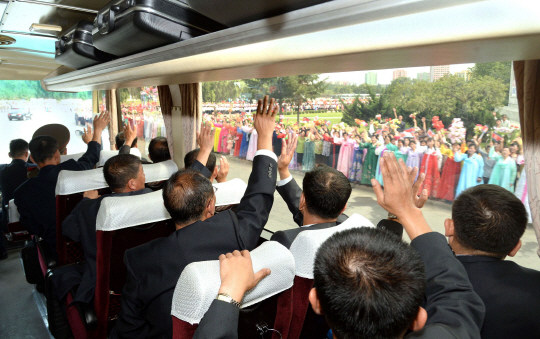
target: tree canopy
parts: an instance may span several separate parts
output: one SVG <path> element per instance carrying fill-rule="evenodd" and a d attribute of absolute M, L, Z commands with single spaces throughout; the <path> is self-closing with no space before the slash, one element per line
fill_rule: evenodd
<path fill-rule="evenodd" d="M 0 80 L 0 100 L 21 100 L 25 99 L 28 100 L 33 98 L 56 99 L 60 100 L 63 99 L 82 99 L 84 100 L 93 98 L 91 92 L 68 93 L 62 92 L 50 92 L 43 89 L 39 81 L 15 80 Z"/>
<path fill-rule="evenodd" d="M 244 80 L 246 87 L 246 91 L 252 94 L 252 99 L 262 99 L 266 94 L 275 99 L 281 104 L 285 102 L 296 104 L 304 102 L 309 99 L 314 99 L 320 96 L 324 91 L 327 85 L 325 81 L 320 79 L 318 74 L 306 75 L 291 76 L 272 78 L 252 79 Z"/>

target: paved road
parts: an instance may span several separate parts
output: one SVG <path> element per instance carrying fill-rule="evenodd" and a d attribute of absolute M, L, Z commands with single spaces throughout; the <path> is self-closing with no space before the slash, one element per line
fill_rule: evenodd
<path fill-rule="evenodd" d="M 345 213 L 349 215 L 356 213 L 360 214 L 372 221 L 375 225 L 380 219 L 387 217 L 387 212 L 382 209 L 376 202 L 375 196 L 371 188 L 366 186 L 356 185 L 354 187 Z M 529 225 L 522 239 L 523 245 L 515 258 L 508 258 L 523 266 L 540 270 L 540 259 L 536 253 L 538 246 L 532 225 Z M 270 218 L 266 228 L 273 231 L 297 227 L 295 223 L 292 221 L 292 217 L 285 203 L 276 190 L 274 206 L 270 214 Z M 444 234 L 443 221 L 451 216 L 451 204 L 440 201 L 428 201 L 423 211 L 427 221 L 433 230 Z M 227 156 L 231 166 L 229 178 L 240 178 L 247 183 L 251 169 L 251 162 Z M 303 176 L 302 172 L 294 171 L 293 176 L 301 186 Z M 404 240 L 408 242 L 409 238 L 405 235 Z"/>
<path fill-rule="evenodd" d="M 71 136 L 68 146 L 68 154 L 74 154 L 86 151 L 86 145 L 82 142 L 81 138 L 75 135 L 75 130 L 82 130 L 82 126 L 76 126 L 73 112 L 67 111 L 59 111 L 55 110 L 54 112 L 36 111 L 32 111 L 33 115 L 31 120 L 21 121 L 14 120 L 10 122 L 6 115 L 0 116 L 0 164 L 11 162 L 8 156 L 9 148 L 9 143 L 12 139 L 21 138 L 29 142 L 34 132 L 41 126 L 52 123 L 59 123 L 63 124 L 70 130 Z M 108 132 L 104 132 L 103 137 L 104 145 L 104 149 L 109 149 L 108 138 Z"/>

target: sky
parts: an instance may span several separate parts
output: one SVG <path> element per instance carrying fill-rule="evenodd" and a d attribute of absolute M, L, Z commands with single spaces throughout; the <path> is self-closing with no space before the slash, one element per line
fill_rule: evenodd
<path fill-rule="evenodd" d="M 359 71 L 355 72 L 329 73 L 321 74 L 321 79 L 328 78 L 328 82 L 337 81 L 345 81 L 360 84 L 365 83 L 365 74 L 371 71 Z M 396 69 L 387 69 L 385 70 L 376 70 L 370 72 L 375 72 L 378 74 L 377 79 L 379 84 L 390 84 L 393 79 L 393 71 Z M 399 68 L 407 71 L 407 77 L 416 78 L 417 73 L 430 72 L 430 66 L 425 67 Z M 474 62 L 469 64 L 462 64 L 450 65 L 450 73 L 460 72 L 474 66 Z"/>

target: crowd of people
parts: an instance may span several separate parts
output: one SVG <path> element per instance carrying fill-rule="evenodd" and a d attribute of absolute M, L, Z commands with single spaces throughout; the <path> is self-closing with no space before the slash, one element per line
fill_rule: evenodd
<path fill-rule="evenodd" d="M 419 174 L 426 176 L 422 189 L 426 189 L 428 197 L 452 202 L 461 192 L 471 187 L 482 184 L 494 184 L 513 192 L 528 206 L 522 142 L 519 136 L 509 141 L 497 135 L 497 140 L 485 133 L 474 135 L 467 140 L 464 136 L 460 139 L 453 141 L 445 135 L 444 130 L 433 132 L 426 127 L 426 120 L 422 117 L 423 129 L 417 126 L 407 129 L 402 117 L 396 115 L 396 123 L 379 124 L 377 131 L 359 126 L 349 127 L 342 123 L 331 125 L 322 121 L 306 121 L 299 126 L 295 124 L 284 124 L 283 117 L 276 123 L 273 135 L 274 152 L 279 155 L 281 139 L 297 136 L 298 144 L 290 169 L 309 172 L 318 164 L 325 164 L 340 171 L 352 182 L 364 185 L 371 185 L 371 179 L 375 179 L 384 184 L 380 168 L 380 159 L 388 152 L 394 153 L 397 158 L 402 159 L 408 167 L 419 167 Z M 214 151 L 253 161 L 258 135 L 252 124 L 252 117 L 239 115 L 233 117 L 221 115 L 208 115 L 204 118 L 211 122 L 216 128 Z M 500 119 L 495 116 L 494 126 L 509 126 L 509 119 L 504 115 Z"/>
<path fill-rule="evenodd" d="M 273 206 L 276 189 L 286 203 L 298 228 L 277 232 L 270 238 L 289 249 L 301 232 L 331 229 L 349 219 L 344 213 L 352 191 L 350 169 L 356 163 L 362 166 L 354 180 L 371 184 L 378 203 L 388 214 L 388 218 L 378 222 L 376 227 L 356 227 L 331 235 L 318 249 L 314 264 L 314 284 L 308 299 L 314 312 L 324 318 L 332 330 L 328 338 L 532 338 L 540 337 L 540 325 L 536 319 L 540 311 L 540 272 L 524 268 L 504 258 L 517 254 L 527 225 L 527 213 L 522 201 L 503 185 L 476 185 L 485 180 L 480 168 L 482 158 L 474 144 L 469 144 L 466 154 L 455 145 L 451 156 L 442 157 L 443 135 L 436 140 L 424 137 L 421 132 L 394 145 L 394 135 L 383 131 L 378 135 L 310 127 L 283 131 L 275 122 L 280 108 L 267 97 L 259 102 L 252 124 L 235 127 L 225 121 L 203 122 L 196 141 L 200 147 L 185 155 L 186 168 L 175 173 L 166 181 L 146 186 L 141 158 L 128 153 L 136 143 L 137 130 L 126 124 L 122 135 L 118 138 L 119 154 L 108 159 L 103 166 L 104 179 L 115 197 L 143 195 L 161 188 L 164 205 L 176 229 L 170 236 L 157 239 L 125 251 L 126 282 L 121 294 L 121 311 L 109 338 L 173 338 L 171 311 L 173 291 L 185 267 L 193 262 L 219 259 L 221 282 L 219 293 L 197 328 L 193 338 L 237 338 L 239 310 L 244 294 L 272 272 L 268 268 L 254 273 L 249 252 L 257 247 Z M 101 133 L 110 121 L 106 114 L 100 114 L 82 136 L 89 149 L 79 160 L 60 161 L 67 144 L 50 135 L 35 136 L 29 143 L 18 140 L 10 144 L 11 165 L 0 167 L 2 196 L 11 189 L 19 212 L 21 224 L 31 233 L 42 238 L 54 249 L 56 242 L 55 186 L 61 170 L 82 171 L 94 168 L 99 159 Z M 89 191 L 62 224 L 62 234 L 82 243 L 86 263 L 83 271 L 70 272 L 64 281 L 57 272 L 52 282 L 56 298 L 64 299 L 74 285 L 79 285 L 73 303 L 91 303 L 96 282 L 96 219 L 102 197 L 97 191 Z M 223 147 L 254 162 L 243 200 L 235 208 L 216 213 L 216 198 L 213 180 L 226 181 L 228 165 L 224 159 L 216 169 L 216 155 L 211 151 L 224 152 Z M 457 187 L 461 185 L 461 178 L 473 176 L 454 197 L 451 219 L 443 220 L 446 235 L 433 232 L 423 216 L 422 208 L 439 181 L 444 181 L 444 171 L 458 171 L 460 161 L 464 161 Z M 496 161 L 489 180 L 505 177 L 504 170 L 496 171 L 511 155 L 510 149 L 493 145 L 487 154 Z M 153 163 L 170 159 L 166 138 L 150 142 L 149 157 Z M 40 170 L 38 175 L 17 185 L 4 185 L 18 173 L 27 172 L 29 151 L 31 161 Z M 305 172 L 301 189 L 289 171 L 300 168 Z M 450 159 L 458 164 L 444 166 L 441 180 L 437 176 L 443 163 Z M 401 240 L 403 230 L 409 236 L 411 243 Z"/>

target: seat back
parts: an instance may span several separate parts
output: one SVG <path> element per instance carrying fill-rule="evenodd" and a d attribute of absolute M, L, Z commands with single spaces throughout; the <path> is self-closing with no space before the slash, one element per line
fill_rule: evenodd
<path fill-rule="evenodd" d="M 80 159 L 85 153 L 83 152 L 79 153 L 66 155 L 61 155 L 61 163 L 72 159 L 76 161 Z"/>
<path fill-rule="evenodd" d="M 265 278 L 254 288 L 245 294 L 242 303 L 238 328 L 238 338 L 254 338 L 258 337 L 256 325 L 268 324 L 268 327 L 283 332 L 288 331 L 292 314 L 292 288 L 294 276 L 294 260 L 291 253 L 283 245 L 269 240 L 251 252 L 252 263 L 255 273 L 263 268 L 271 269 L 271 274 Z M 172 306 L 173 334 L 174 339 L 187 339 L 192 338 L 195 330 L 217 294 L 220 286 L 220 269 L 218 260 L 191 263 L 186 266 L 179 279 L 175 289 Z M 287 298 L 288 302 L 278 302 Z"/>
<path fill-rule="evenodd" d="M 97 216 L 96 227 L 97 254 L 96 259 L 96 273 L 98 277 L 96 284 L 94 303 L 98 326 L 96 332 L 90 337 L 105 338 L 109 329 L 113 326 L 120 310 L 120 294 L 125 283 L 127 271 L 123 261 L 125 251 L 129 249 L 146 243 L 157 238 L 169 236 L 176 229 L 170 221 L 170 216 L 164 207 L 161 190 L 151 193 L 133 196 L 121 197 L 107 197 L 103 199 Z"/>
<path fill-rule="evenodd" d="M 82 199 L 84 192 L 95 189 L 100 190 L 100 194 L 104 194 L 111 193 L 103 175 L 103 169 L 97 167 L 97 169 L 82 171 L 61 171 L 59 175 L 56 187 L 56 215 L 57 249 L 60 265 L 64 265 L 77 262 L 83 260 L 83 252 L 80 244 L 69 239 L 62 234 L 62 224 L 65 219 Z M 145 173 L 146 183 L 161 181 L 168 179 L 174 173 L 178 170 L 177 164 L 170 160 L 160 163 L 143 165 L 143 169 Z"/>
<path fill-rule="evenodd" d="M 221 212 L 225 210 L 233 208 L 238 205 L 240 201 L 244 195 L 247 188 L 247 185 L 242 179 L 236 178 L 223 183 L 219 183 L 212 185 L 217 188 L 216 195 L 216 212 Z"/>
<path fill-rule="evenodd" d="M 329 329 L 330 329 L 323 316 L 319 316 L 315 314 L 309 305 L 308 297 L 309 293 L 313 286 L 313 270 L 316 254 L 321 244 L 335 233 L 348 229 L 358 227 L 375 227 L 369 220 L 362 216 L 357 214 L 352 214 L 346 221 L 337 226 L 318 230 L 308 230 L 300 232 L 292 244 L 290 250 L 294 257 L 296 270 L 293 291 L 294 300 L 292 320 L 290 330 L 287 337 L 291 339 L 325 337 Z"/>

